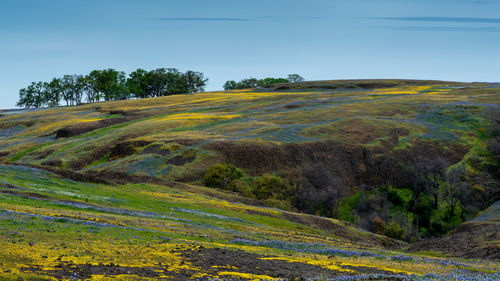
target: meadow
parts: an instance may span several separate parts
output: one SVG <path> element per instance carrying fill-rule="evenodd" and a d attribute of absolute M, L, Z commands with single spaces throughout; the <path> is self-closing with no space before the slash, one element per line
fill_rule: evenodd
<path fill-rule="evenodd" d="M 500 263 L 492 261 L 449 258 L 421 253 L 404 254 L 405 243 L 364 231 L 350 224 L 332 219 L 320 218 L 332 225 L 327 228 L 319 228 L 307 223 L 311 216 L 286 212 L 270 208 L 246 205 L 188 191 L 183 186 L 169 187 L 144 184 L 110 185 L 77 182 L 59 177 L 49 172 L 24 166 L 0 165 L 0 240 L 2 251 L 0 258 L 0 279 L 5 280 L 191 280 L 229 279 L 236 280 L 335 280 L 499 280 Z"/>
<path fill-rule="evenodd" d="M 114 170 L 133 174 L 158 177 L 164 180 L 190 181 L 204 171 L 208 162 L 223 162 L 218 152 L 207 145 L 224 140 L 239 144 L 268 143 L 297 143 L 333 140 L 342 143 L 373 147 L 378 146 L 391 139 L 391 132 L 402 132 L 398 141 L 399 147 L 403 147 L 417 137 L 455 142 L 471 147 L 473 152 L 468 157 L 481 157 L 485 149 L 481 133 L 487 129 L 487 121 L 477 113 L 498 108 L 497 96 L 498 88 L 472 84 L 461 87 L 454 84 L 431 84 L 427 85 L 408 85 L 378 89 L 312 89 L 280 91 L 242 90 L 202 93 L 136 100 L 107 102 L 70 107 L 39 110 L 27 113 L 5 115 L 0 125 L 0 153 L 4 162 L 43 164 L 80 171 Z M 180 160 L 184 165 L 173 165 L 167 162 Z M 69 137 L 56 137 L 65 131 Z M 244 167 L 254 171 L 259 167 Z"/>
<path fill-rule="evenodd" d="M 366 153 L 385 154 L 391 151 L 409 149 L 424 141 L 440 145 L 421 152 L 441 155 L 454 166 L 463 165 L 469 175 L 480 175 L 492 162 L 487 143 L 489 122 L 487 113 L 498 111 L 500 88 L 496 84 L 393 80 L 389 81 L 326 81 L 274 89 L 257 89 L 211 92 L 23 111 L 0 111 L 0 280 L 479 280 L 500 280 L 500 264 L 497 260 L 461 258 L 445 251 L 413 249 L 408 243 L 370 232 L 346 221 L 266 207 L 262 202 L 236 192 L 204 187 L 202 178 L 207 169 L 215 163 L 232 163 L 244 170 L 250 177 L 267 173 L 283 174 L 303 162 L 315 161 L 348 163 L 334 169 L 345 172 L 344 182 L 355 189 L 362 185 L 360 178 L 372 179 L 369 169 L 362 160 Z M 498 202 L 478 214 L 469 224 L 499 226 L 500 216 Z M 478 248 L 500 252 L 500 240 L 481 240 Z M 324 149 L 333 147 L 327 156 L 318 154 Z"/>

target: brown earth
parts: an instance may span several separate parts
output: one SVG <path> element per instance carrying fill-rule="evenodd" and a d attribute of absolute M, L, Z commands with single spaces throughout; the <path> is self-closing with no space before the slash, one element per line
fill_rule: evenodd
<path fill-rule="evenodd" d="M 153 144 L 149 146 L 148 146 L 142 150 L 140 154 L 157 154 L 162 156 L 166 156 L 170 154 L 172 152 L 167 148 L 163 148 L 163 145 L 159 144 Z"/>
<path fill-rule="evenodd" d="M 110 153 L 110 160 L 114 160 L 128 156 L 133 155 L 136 151 L 136 147 L 142 147 L 147 145 L 151 143 L 150 141 L 145 141 L 141 140 L 135 141 L 124 141 L 123 137 L 115 142 L 104 145 L 97 148 L 91 153 L 83 157 L 78 158 L 70 163 L 69 164 L 70 169 L 74 170 L 78 170 L 82 169 L 93 162 L 98 160 Z M 130 135 L 129 138 L 133 138 L 137 136 L 134 135 Z"/>
<path fill-rule="evenodd" d="M 291 168 L 312 164 L 321 163 L 328 167 L 334 175 L 342 175 L 345 184 L 350 185 L 355 183 L 366 170 L 365 159 L 367 152 L 365 148 L 358 146 L 348 145 L 333 141 L 315 142 L 277 144 L 269 142 L 243 142 L 217 141 L 205 145 L 204 147 L 222 154 L 226 161 L 234 164 L 239 167 L 243 168 L 251 175 L 260 175 L 266 172 L 278 170 L 287 170 Z"/>
<path fill-rule="evenodd" d="M 96 121 L 90 122 L 85 122 L 67 126 L 60 129 L 56 131 L 56 139 L 73 137 L 84 133 L 118 124 L 126 122 L 133 120 L 132 118 L 128 117 L 121 117 L 117 118 L 113 118 Z"/>
<path fill-rule="evenodd" d="M 155 268 L 149 267 L 131 267 L 116 265 L 112 263 L 106 265 L 102 264 L 97 265 L 87 264 L 79 265 L 81 264 L 74 264 L 70 261 L 68 262 L 62 262 L 52 270 L 43 270 L 37 267 L 31 267 L 23 269 L 26 272 L 42 273 L 63 280 L 69 279 L 76 280 L 89 279 L 92 275 L 96 275 L 98 274 L 108 276 L 112 276 L 124 274 L 135 275 L 139 277 L 147 277 L 154 278 L 159 276 L 158 272 L 155 271 Z"/>
<path fill-rule="evenodd" d="M 493 243 L 500 240 L 500 223 L 496 222 L 475 222 L 471 221 L 460 225 L 447 236 L 425 240 L 410 245 L 408 251 L 412 252 L 425 251 L 438 251 L 450 256 L 465 258 L 476 258 L 500 261 L 500 248 Z"/>
<path fill-rule="evenodd" d="M 387 155 L 393 158 L 396 165 L 398 161 L 406 162 L 410 159 L 419 157 L 430 159 L 443 158 L 450 165 L 461 160 L 465 154 L 469 151 L 470 147 L 452 142 L 417 139 L 404 149 L 392 149 L 397 143 L 397 138 L 407 132 L 403 130 L 399 131 L 394 130 L 392 139 L 385 142 L 383 147 L 366 148 L 360 145 L 347 144 L 330 140 L 326 141 L 278 144 L 270 142 L 256 141 L 216 141 L 203 145 L 204 148 L 218 152 L 226 161 L 244 169 L 250 175 L 254 176 L 273 171 L 289 171 L 299 167 L 322 165 L 333 175 L 341 177 L 345 186 L 354 186 L 364 184 L 372 184 L 374 177 L 382 164 L 378 159 L 380 155 Z M 401 170 L 400 166 L 392 168 Z"/>
<path fill-rule="evenodd" d="M 47 166 L 50 166 L 59 167 L 63 164 L 62 161 L 63 160 L 57 159 L 52 159 L 44 161 L 40 164 Z"/>
<path fill-rule="evenodd" d="M 179 166 L 181 166 L 191 162 L 194 161 L 194 160 L 196 156 L 192 155 L 187 157 L 184 157 L 180 155 L 177 155 L 166 161 L 168 162 L 165 163 Z"/>
<path fill-rule="evenodd" d="M 189 260 L 194 266 L 198 266 L 208 271 L 207 273 L 215 275 L 220 271 L 234 271 L 254 274 L 259 275 L 267 275 L 275 278 L 279 278 L 291 280 L 307 280 L 311 278 L 316 278 L 320 276 L 323 278 L 332 278 L 340 274 L 345 275 L 345 273 L 330 270 L 314 265 L 296 262 L 289 262 L 281 260 L 263 259 L 262 258 L 273 257 L 244 252 L 239 250 L 232 250 L 216 248 L 207 248 L 202 246 L 195 250 L 183 252 L 183 256 Z M 392 273 L 372 268 L 358 267 L 354 267 L 350 266 L 349 269 L 353 269 L 361 273 L 375 273 L 390 274 Z M 237 267 L 235 270 L 228 269 L 228 267 Z M 232 280 L 242 280 L 237 278 L 231 277 Z M 333 257 L 332 263 L 336 262 Z"/>
<path fill-rule="evenodd" d="M 281 260 L 263 259 L 261 258 L 273 257 L 239 251 L 216 248 L 208 248 L 201 246 L 194 250 L 190 250 L 180 251 L 183 258 L 181 265 L 186 262 L 190 263 L 195 267 L 202 268 L 204 273 L 211 275 L 216 276 L 221 272 L 236 272 L 271 276 L 275 278 L 279 278 L 297 281 L 320 277 L 325 278 L 331 278 L 343 273 L 326 269 L 315 265 L 297 262 L 289 262 Z M 123 266 L 111 263 L 107 264 L 101 263 L 97 265 L 89 264 L 75 264 L 71 261 L 61 261 L 54 269 L 48 270 L 44 270 L 39 267 L 27 267 L 22 270 L 26 272 L 30 272 L 52 276 L 59 279 L 85 279 L 89 278 L 93 275 L 99 274 L 111 277 L 123 274 L 134 275 L 140 277 L 144 277 L 155 278 L 159 280 L 189 280 L 197 271 L 182 269 L 172 272 L 168 270 L 168 266 L 160 264 L 148 267 L 137 267 Z M 346 269 L 352 269 L 360 273 L 368 274 L 371 273 L 392 274 L 389 272 L 373 268 L 349 266 L 345 266 Z M 221 277 L 230 280 L 238 281 L 247 279 L 235 276 L 226 275 Z M 163 271 L 169 278 L 160 277 L 159 271 Z M 332 264 L 336 260 L 332 258 Z"/>
<path fill-rule="evenodd" d="M 111 126 L 144 118 L 151 116 L 154 113 L 147 113 L 136 111 L 123 111 L 111 111 L 110 114 L 121 114 L 123 117 L 110 118 L 97 121 L 89 122 L 84 122 L 64 127 L 56 131 L 56 139 L 63 138 L 67 138 L 72 137 L 95 130 Z"/>
<path fill-rule="evenodd" d="M 143 147 L 151 143 L 151 141 L 139 140 L 135 141 L 129 141 L 116 144 L 111 151 L 109 158 L 110 160 L 114 160 L 128 156 L 132 155 L 136 153 L 136 148 Z"/>

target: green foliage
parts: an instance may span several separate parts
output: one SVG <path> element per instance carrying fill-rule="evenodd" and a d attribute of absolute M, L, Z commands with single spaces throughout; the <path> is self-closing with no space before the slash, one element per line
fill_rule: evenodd
<path fill-rule="evenodd" d="M 46 87 L 47 85 L 42 82 L 32 82 L 28 87 L 20 90 L 19 93 L 19 100 L 16 106 L 21 106 L 29 108 L 31 107 L 38 108 L 48 103 L 46 99 L 47 97 Z"/>
<path fill-rule="evenodd" d="M 236 179 L 232 181 L 231 180 L 230 186 L 232 190 L 240 193 L 249 198 L 255 198 L 254 194 L 252 192 L 252 187 L 247 182 L 242 179 Z"/>
<path fill-rule="evenodd" d="M 386 191 L 387 193 L 387 197 L 388 201 L 392 203 L 393 205 L 398 206 L 407 207 L 407 205 L 411 199 L 413 195 L 413 192 L 409 189 L 400 189 L 389 187 L 388 187 Z"/>
<path fill-rule="evenodd" d="M 292 210 L 296 209 L 292 205 L 294 189 L 287 184 L 282 178 L 276 175 L 266 174 L 258 177 L 248 178 L 242 170 L 230 164 L 214 164 L 208 168 L 204 176 L 204 184 L 209 187 L 215 187 L 238 192 L 250 198 L 256 198 L 263 201 L 267 206 L 274 207 L 285 210 Z"/>
<path fill-rule="evenodd" d="M 306 80 L 301 76 L 298 74 L 289 74 L 287 78 L 288 81 L 294 83 L 298 82 L 302 82 Z"/>
<path fill-rule="evenodd" d="M 203 179 L 205 185 L 210 187 L 214 187 L 231 190 L 234 190 L 236 185 L 240 186 L 242 184 L 234 181 L 241 178 L 245 175 L 243 171 L 231 164 L 216 164 L 209 167 L 204 176 Z"/>
<path fill-rule="evenodd" d="M 252 185 L 253 189 L 253 194 L 259 199 L 265 199 L 272 198 L 281 199 L 285 199 L 287 196 L 288 186 L 279 176 L 268 174 L 267 173 L 260 177 L 256 177 L 253 181 Z"/>
<path fill-rule="evenodd" d="M 339 208 L 338 215 L 338 219 L 351 222 L 352 223 L 357 223 L 359 217 L 355 214 L 354 210 L 358 204 L 359 200 L 360 192 L 356 192 L 356 193 L 352 195 L 345 198 L 342 202 Z"/>
<path fill-rule="evenodd" d="M 117 71 L 113 69 L 107 69 L 105 70 L 96 70 L 92 71 L 89 75 L 94 87 L 100 95 L 102 95 L 106 101 L 111 100 L 119 100 L 128 98 L 129 92 L 125 84 L 126 79 L 125 72 Z"/>
<path fill-rule="evenodd" d="M 208 79 L 204 77 L 203 73 L 188 70 L 184 74 L 173 68 L 160 68 L 150 71 L 139 69 L 131 73 L 128 78 L 124 72 L 111 69 L 93 70 L 87 76 L 79 75 L 65 75 L 61 78 L 54 78 L 50 83 L 44 82 L 34 82 L 27 87 L 19 91 L 19 100 L 16 106 L 25 107 L 30 107 L 55 106 L 59 105 L 61 99 L 65 101 L 66 105 L 77 105 L 82 103 L 85 97 L 88 103 L 98 102 L 102 99 L 107 101 L 112 100 L 122 100 L 132 98 L 144 98 L 186 93 L 191 93 L 203 91 Z"/>
<path fill-rule="evenodd" d="M 255 88 L 266 88 L 276 84 L 288 83 L 293 82 L 300 82 L 305 80 L 299 74 L 289 74 L 287 78 L 274 78 L 270 77 L 262 79 L 251 78 L 243 79 L 238 82 L 231 80 L 226 81 L 223 87 L 226 90 L 242 89 Z"/>
<path fill-rule="evenodd" d="M 296 210 L 293 206 L 290 201 L 286 200 L 282 200 L 274 198 L 269 198 L 264 200 L 264 204 L 267 206 L 277 208 L 283 210 L 290 211 L 294 211 Z"/>
<path fill-rule="evenodd" d="M 387 236 L 396 239 L 403 239 L 403 238 L 405 234 L 405 230 L 395 221 L 391 221 L 385 228 L 384 233 Z"/>

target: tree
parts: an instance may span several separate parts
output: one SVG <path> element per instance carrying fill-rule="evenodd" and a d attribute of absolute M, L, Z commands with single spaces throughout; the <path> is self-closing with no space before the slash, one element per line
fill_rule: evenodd
<path fill-rule="evenodd" d="M 166 85 L 166 90 L 164 94 L 165 95 L 171 95 L 176 94 L 187 93 L 188 91 L 188 87 L 187 82 L 184 78 L 183 80 L 183 75 L 178 69 L 174 68 L 167 68 L 165 74 L 164 74 Z"/>
<path fill-rule="evenodd" d="M 29 108 L 33 106 L 34 108 L 34 99 L 33 92 L 31 92 L 28 88 L 24 88 L 19 90 L 19 100 L 16 105 L 16 106 L 20 107 L 24 107 Z"/>
<path fill-rule="evenodd" d="M 313 166 L 309 165 L 302 167 L 301 172 L 300 171 L 301 177 L 297 183 L 298 189 L 295 198 L 295 205 L 300 210 L 304 210 L 308 212 L 331 217 L 337 217 L 339 207 L 345 195 L 347 190 L 344 186 L 341 178 L 333 175 L 322 165 L 318 164 Z"/>
<path fill-rule="evenodd" d="M 117 71 L 110 68 L 111 69 L 99 70 L 95 70 L 90 73 L 89 76 L 91 80 L 94 85 L 94 89 L 98 92 L 100 96 L 102 95 L 106 101 L 112 100 L 127 99 L 129 96 L 129 92 L 125 84 L 126 80 L 125 73 L 121 71 Z"/>
<path fill-rule="evenodd" d="M 448 172 L 447 177 L 447 183 L 443 189 L 443 197 L 449 205 L 450 209 L 449 215 L 448 219 L 451 220 L 454 214 L 456 208 L 459 203 L 461 206 L 461 219 L 465 221 L 464 214 L 466 207 L 467 198 L 469 197 L 468 190 L 468 186 L 467 182 L 463 180 L 465 174 L 465 170 L 463 167 L 459 167 L 452 170 Z"/>
<path fill-rule="evenodd" d="M 306 80 L 305 79 L 299 75 L 297 74 L 289 74 L 287 78 L 288 81 L 294 83 L 298 82 L 302 82 Z"/>
<path fill-rule="evenodd" d="M 149 85 L 151 93 L 151 97 L 157 97 L 166 95 L 167 91 L 168 78 L 167 77 L 167 70 L 164 68 L 159 68 L 149 72 L 148 74 L 150 78 Z"/>
<path fill-rule="evenodd" d="M 17 106 L 23 106 L 28 108 L 32 107 L 37 108 L 41 107 L 45 102 L 46 95 L 45 94 L 45 86 L 43 82 L 32 82 L 29 86 L 25 88 L 20 90 L 19 95 L 20 97 Z"/>
<path fill-rule="evenodd" d="M 67 105 L 77 105 L 82 103 L 84 92 L 83 76 L 79 75 L 64 75 L 61 82 L 62 96 L 65 101 Z"/>
<path fill-rule="evenodd" d="M 254 88 L 256 88 L 260 86 L 260 83 L 258 79 L 254 78 L 251 77 L 251 78 L 241 80 L 238 84 L 239 84 L 239 89 Z"/>
<path fill-rule="evenodd" d="M 228 82 L 227 80 L 223 86 L 224 90 L 231 90 L 238 89 L 238 83 L 236 81 L 232 80 L 228 80 Z"/>
<path fill-rule="evenodd" d="M 433 159 L 429 159 L 421 157 L 417 157 L 414 162 L 414 166 L 417 174 L 420 178 L 418 184 L 425 189 L 421 191 L 427 191 L 432 195 L 433 199 L 433 208 L 436 209 L 438 208 L 438 204 L 440 187 L 440 183 L 443 179 L 444 181 L 447 164 L 445 160 L 439 157 Z"/>
<path fill-rule="evenodd" d="M 99 102 L 101 97 L 97 88 L 96 82 L 94 78 L 90 74 L 85 76 L 84 76 L 81 81 L 86 98 L 87 102 L 91 103 L 95 102 Z"/>
<path fill-rule="evenodd" d="M 143 69 L 137 69 L 137 70 L 129 74 L 129 78 L 127 79 L 126 84 L 129 90 L 131 95 L 136 98 L 147 98 L 152 96 L 151 85 L 151 78 L 150 73 Z"/>
<path fill-rule="evenodd" d="M 432 161 L 432 163 L 430 166 L 430 173 L 432 181 L 431 188 L 431 193 L 434 199 L 434 203 L 433 205 L 434 209 L 438 209 L 438 204 L 440 189 L 440 182 L 444 180 L 446 175 L 446 169 L 448 165 L 445 160 L 439 157 Z"/>
<path fill-rule="evenodd" d="M 251 78 L 243 79 L 238 82 L 232 80 L 228 80 L 223 86 L 225 90 L 244 89 L 251 88 L 265 88 L 272 87 L 272 85 L 284 83 L 305 81 L 300 75 L 296 74 L 291 74 L 286 78 L 277 78 L 269 77 L 262 79 Z"/>
<path fill-rule="evenodd" d="M 33 82 L 27 87 L 19 91 L 19 100 L 17 105 L 26 107 L 55 106 L 59 105 L 61 99 L 65 101 L 67 106 L 81 104 L 84 98 L 90 103 L 95 102 L 99 102 L 103 97 L 105 101 L 128 99 L 132 97 L 137 98 L 142 98 L 155 97 L 175 94 L 192 93 L 203 91 L 208 80 L 203 73 L 189 70 L 184 73 L 175 68 L 159 68 L 151 71 L 147 71 L 143 69 L 138 69 L 130 74 L 128 78 L 124 72 L 110 68 L 102 70 L 93 70 L 87 76 L 77 75 L 65 75 L 61 78 L 55 78 L 50 82 Z"/>
<path fill-rule="evenodd" d="M 61 79 L 57 78 L 53 78 L 53 80 L 49 83 L 45 83 L 44 85 L 46 98 L 48 106 L 58 106 L 60 102 L 61 98 L 62 89 L 63 87 Z"/>
<path fill-rule="evenodd" d="M 275 84 L 286 83 L 291 82 L 287 79 L 283 78 L 264 78 L 266 79 L 259 80 L 258 85 L 259 83 L 259 87 L 261 87 L 265 88 L 270 87 Z"/>
<path fill-rule="evenodd" d="M 203 73 L 199 72 L 192 71 L 188 70 L 183 76 L 183 77 L 187 84 L 187 92 L 190 93 L 200 92 L 204 91 L 204 87 L 205 87 L 208 80 L 208 78 L 205 78 Z"/>

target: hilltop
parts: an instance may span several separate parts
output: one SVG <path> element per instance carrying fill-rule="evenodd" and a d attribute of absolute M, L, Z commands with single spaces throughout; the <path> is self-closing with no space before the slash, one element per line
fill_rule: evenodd
<path fill-rule="evenodd" d="M 431 280 L 450 273 L 471 279 L 499 271 L 499 242 L 498 182 L 499 104 L 500 88 L 499 84 L 409 80 L 333 80 L 280 84 L 270 88 L 211 92 L 30 110 L 0 111 L 0 231 L 2 247 L 10 253 L 1 258 L 0 267 L 14 268 L 1 274 L 8 276 L 51 276 L 57 278 L 97 278 L 104 275 L 185 280 L 211 276 L 251 279 L 337 277 L 349 274 L 358 278 L 403 280 L 407 274 L 417 274 Z M 483 260 L 454 259 L 449 257 L 483 258 Z M 460 267 L 467 272 L 455 272 Z"/>

